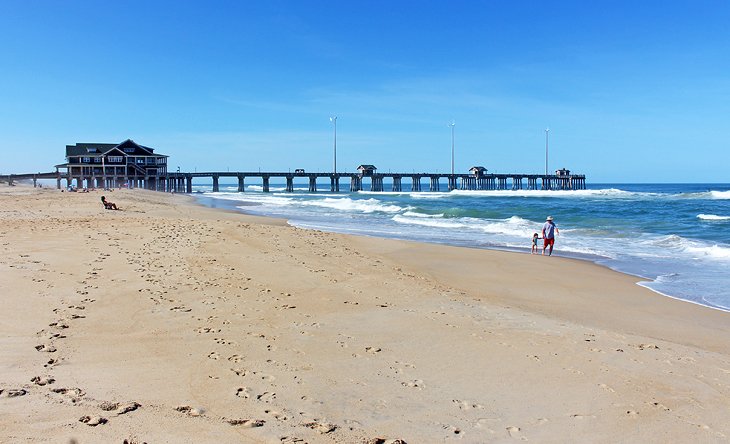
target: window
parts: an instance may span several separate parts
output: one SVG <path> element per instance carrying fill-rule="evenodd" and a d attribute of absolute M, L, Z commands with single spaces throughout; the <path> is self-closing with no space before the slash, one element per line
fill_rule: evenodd
<path fill-rule="evenodd" d="M 136 158 L 136 163 L 139 164 L 143 164 L 145 163 L 145 159 L 141 157 L 137 157 L 139 158 Z"/>
<path fill-rule="evenodd" d="M 87 153 L 96 153 L 97 151 L 97 149 L 95 148 L 87 148 Z"/>
<path fill-rule="evenodd" d="M 82 160 L 83 163 L 89 163 L 90 161 L 90 157 L 83 157 Z"/>
<path fill-rule="evenodd" d="M 135 152 L 135 148 L 131 147 L 126 147 L 125 149 L 124 147 L 124 152 L 127 153 L 133 153 Z"/>
<path fill-rule="evenodd" d="M 121 163 L 123 158 L 121 157 L 123 156 L 110 156 L 109 155 L 108 160 L 110 163 Z"/>
<path fill-rule="evenodd" d="M 102 159 L 101 157 L 95 157 L 94 159 L 94 163 L 101 163 Z"/>

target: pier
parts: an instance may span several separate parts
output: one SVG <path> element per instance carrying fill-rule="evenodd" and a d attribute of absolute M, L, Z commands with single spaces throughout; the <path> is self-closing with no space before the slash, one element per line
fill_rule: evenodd
<path fill-rule="evenodd" d="M 129 176 L 123 175 L 97 176 L 92 174 L 73 177 L 60 171 L 43 173 L 0 175 L 0 181 L 11 185 L 15 182 L 23 180 L 32 180 L 35 186 L 40 179 L 55 179 L 60 190 L 64 180 L 67 187 L 90 188 L 121 187 L 140 188 L 166 192 L 192 193 L 193 179 L 209 179 L 212 183 L 212 192 L 219 192 L 221 178 L 230 179 L 236 183 L 238 192 L 244 192 L 248 181 L 254 181 L 262 184 L 263 192 L 270 192 L 272 180 L 285 185 L 285 192 L 293 192 L 295 179 L 299 179 L 308 185 L 308 192 L 328 191 L 337 194 L 345 183 L 348 191 L 355 192 L 367 189 L 364 185 L 370 184 L 369 190 L 375 192 L 404 192 L 404 184 L 410 185 L 410 191 L 417 192 L 425 191 L 432 192 L 459 190 L 581 190 L 586 188 L 586 179 L 584 175 L 560 174 L 560 170 L 553 175 L 507 173 L 503 174 L 485 173 L 476 174 L 420 173 L 341 172 L 337 173 L 318 172 L 314 173 L 268 172 L 176 172 L 153 176 L 135 175 Z"/>

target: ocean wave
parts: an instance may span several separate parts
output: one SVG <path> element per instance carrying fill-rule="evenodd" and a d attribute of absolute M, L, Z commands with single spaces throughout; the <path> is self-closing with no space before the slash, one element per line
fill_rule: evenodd
<path fill-rule="evenodd" d="M 701 214 L 697 215 L 697 218 L 702 220 L 717 221 L 721 221 L 730 220 L 730 216 L 723 216 L 708 214 Z"/>
<path fill-rule="evenodd" d="M 365 213 L 381 212 L 388 213 L 395 213 L 405 210 L 401 206 L 384 204 L 380 201 L 374 198 L 368 199 L 334 198 L 325 198 L 320 200 L 300 201 L 299 203 L 304 206 L 310 206 L 328 208 L 343 211 L 355 211 Z"/>
<path fill-rule="evenodd" d="M 405 213 L 396 215 L 391 219 L 398 223 L 432 227 L 437 228 L 462 229 L 467 229 L 486 234 L 520 238 L 531 239 L 533 233 L 540 231 L 537 224 L 521 217 L 515 216 L 505 219 L 492 220 L 467 217 L 445 219 L 442 215 L 426 215 L 419 213 L 407 212 Z"/>
<path fill-rule="evenodd" d="M 433 214 L 419 213 L 411 211 L 407 211 L 402 214 L 405 217 L 427 218 L 443 218 L 445 215 L 442 213 L 437 214 Z"/>
<path fill-rule="evenodd" d="M 722 246 L 716 244 L 709 246 L 690 246 L 686 247 L 687 252 L 692 254 L 696 258 L 723 259 L 730 259 L 730 248 Z"/>
<path fill-rule="evenodd" d="M 636 242 L 638 249 L 632 253 L 637 256 L 645 255 L 651 257 L 682 257 L 696 259 L 730 259 L 730 247 L 716 244 L 710 244 L 705 242 L 689 239 L 676 235 L 667 235 L 665 236 L 655 236 L 649 239 L 640 240 Z"/>
<path fill-rule="evenodd" d="M 257 192 L 263 192 L 263 186 L 255 185 L 249 185 L 244 188 L 247 190 Z M 286 191 L 286 187 L 270 187 L 269 190 L 271 192 L 279 192 Z"/>
<path fill-rule="evenodd" d="M 726 191 L 710 191 L 709 193 L 711 197 L 711 198 L 716 199 L 725 200 L 730 199 L 730 190 Z"/>
<path fill-rule="evenodd" d="M 477 197 L 481 196 L 488 197 L 512 197 L 543 198 L 547 197 L 566 198 L 586 197 L 627 198 L 660 196 L 657 193 L 633 192 L 612 188 L 606 189 L 566 190 L 464 190 L 453 190 L 446 194 L 454 196 L 468 196 Z"/>
<path fill-rule="evenodd" d="M 468 225 L 461 222 L 457 219 L 434 219 L 415 217 L 408 217 L 398 214 L 393 216 L 392 220 L 398 223 L 430 227 L 455 229 L 460 228 L 469 228 Z"/>

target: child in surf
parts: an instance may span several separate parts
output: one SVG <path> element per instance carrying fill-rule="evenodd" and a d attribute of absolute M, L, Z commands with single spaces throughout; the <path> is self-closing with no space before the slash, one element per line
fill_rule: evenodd
<path fill-rule="evenodd" d="M 538 252 L 538 246 L 537 242 L 540 238 L 541 239 L 538 234 L 539 233 L 534 233 L 533 236 L 532 241 L 531 254 L 537 254 Z"/>

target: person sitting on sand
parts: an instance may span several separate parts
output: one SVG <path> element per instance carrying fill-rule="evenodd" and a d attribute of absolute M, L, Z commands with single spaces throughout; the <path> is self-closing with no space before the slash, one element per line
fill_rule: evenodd
<path fill-rule="evenodd" d="M 105 196 L 101 196 L 101 200 L 105 208 L 105 209 L 109 209 L 118 210 L 118 208 L 115 203 L 111 202 L 106 200 Z"/>
<path fill-rule="evenodd" d="M 539 233 L 534 233 L 533 236 L 532 241 L 531 254 L 537 254 L 538 250 L 538 246 L 537 242 L 540 238 L 541 239 L 538 234 Z"/>

